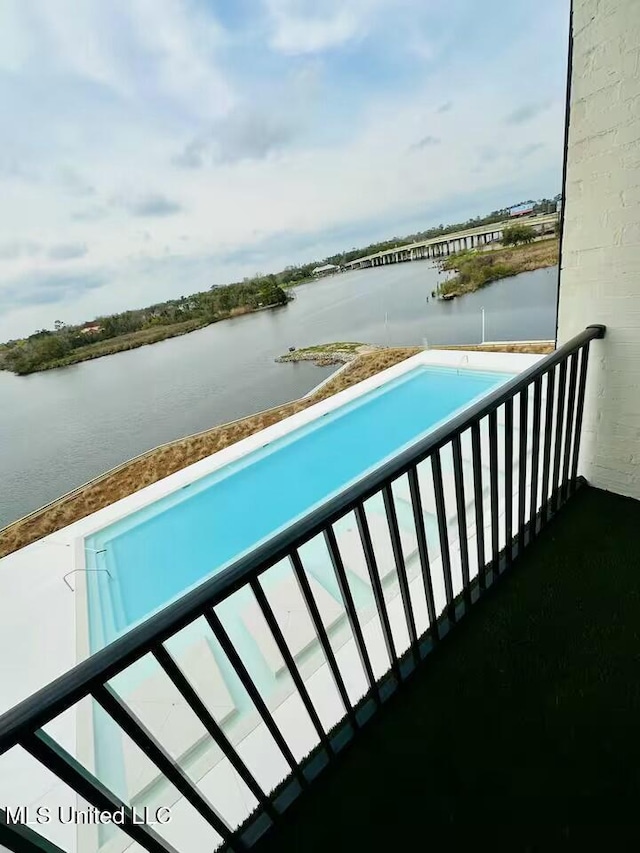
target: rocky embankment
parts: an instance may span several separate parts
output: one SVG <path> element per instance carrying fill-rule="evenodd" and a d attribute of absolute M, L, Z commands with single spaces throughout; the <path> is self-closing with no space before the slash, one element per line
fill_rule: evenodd
<path fill-rule="evenodd" d="M 278 363 L 310 361 L 319 366 L 328 366 L 348 363 L 354 360 L 357 356 L 382 349 L 382 347 L 353 342 L 338 342 L 291 350 L 287 353 L 274 359 Z"/>

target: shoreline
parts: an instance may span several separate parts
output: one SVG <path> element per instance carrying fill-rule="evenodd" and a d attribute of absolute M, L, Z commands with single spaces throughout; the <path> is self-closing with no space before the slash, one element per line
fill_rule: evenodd
<path fill-rule="evenodd" d="M 335 377 L 329 377 L 325 384 L 308 395 L 278 406 L 203 431 L 156 447 L 123 463 L 0 529 L 0 559 L 48 535 L 153 483 L 238 441 L 384 370 L 425 349 L 413 346 L 372 349 L 358 357 Z"/>
<path fill-rule="evenodd" d="M 432 294 L 442 300 L 448 300 L 474 292 L 498 280 L 517 276 L 522 273 L 550 267 L 557 265 L 559 260 L 559 241 L 557 236 L 514 247 L 503 247 L 486 250 L 465 250 L 438 262 L 439 270 L 457 272 L 456 276 L 442 283 Z"/>
<path fill-rule="evenodd" d="M 350 387 L 424 350 L 423 346 L 387 347 L 341 342 L 308 347 L 284 357 L 282 363 L 313 360 L 312 354 L 329 350 L 349 356 L 349 362 L 306 395 L 281 405 L 160 445 L 126 461 L 0 529 L 0 559 L 171 474 L 316 403 Z M 429 347 L 435 349 L 547 353 L 554 349 L 554 342 L 509 342 L 459 346 L 455 345 Z M 354 348 L 345 354 L 345 345 Z"/>
<path fill-rule="evenodd" d="M 68 367 L 88 361 L 129 351 L 195 332 L 220 322 L 263 311 L 286 307 L 287 303 L 281 304 L 277 303 L 254 308 L 234 309 L 226 315 L 209 320 L 190 320 L 180 323 L 154 327 L 98 342 L 88 344 L 64 357 L 39 366 L 35 369 L 23 372 L 15 372 L 4 365 L 0 351 L 0 369 L 17 377 L 32 375 L 36 373 Z"/>
<path fill-rule="evenodd" d="M 454 271 L 458 273 L 455 277 L 441 284 L 431 295 L 445 301 L 473 292 L 499 279 L 514 276 L 524 272 L 556 265 L 558 261 L 559 240 L 554 237 L 515 247 L 504 247 L 488 250 L 470 250 L 461 252 L 436 262 L 440 270 Z M 283 307 L 289 302 L 250 308 L 234 308 L 226 314 L 209 320 L 193 319 L 184 322 L 144 329 L 114 338 L 87 344 L 62 357 L 24 371 L 11 370 L 5 363 L 0 348 L 0 369 L 16 376 L 26 376 L 41 372 L 63 368 L 157 343 L 187 334 L 235 317 Z M 351 342 L 337 344 L 333 343 L 304 348 L 275 358 L 276 362 L 314 361 L 319 367 L 350 363 L 360 352 L 370 352 L 374 347 Z M 290 290 L 313 279 L 306 279 L 287 286 L 285 290 Z"/>

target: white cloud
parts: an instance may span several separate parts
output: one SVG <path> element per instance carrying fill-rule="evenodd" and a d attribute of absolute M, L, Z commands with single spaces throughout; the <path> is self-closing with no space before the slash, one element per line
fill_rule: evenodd
<path fill-rule="evenodd" d="M 24 69 L 45 70 L 102 86 L 116 95 L 130 101 L 140 96 L 162 96 L 197 116 L 208 117 L 224 115 L 232 105 L 234 98 L 230 87 L 217 65 L 216 54 L 223 42 L 223 33 L 212 18 L 199 13 L 195 4 L 178 0 L 81 0 L 3 0 L 0 23 L 0 65 L 15 72 Z"/>
<path fill-rule="evenodd" d="M 84 257 L 87 253 L 87 248 L 84 243 L 77 242 L 73 243 L 62 243 L 51 246 L 48 251 L 48 258 L 55 261 L 66 261 Z"/>
<path fill-rule="evenodd" d="M 62 188 L 74 196 L 80 198 L 92 197 L 95 193 L 95 188 L 74 169 L 69 167 L 61 167 L 54 175 L 54 181 L 57 180 Z"/>
<path fill-rule="evenodd" d="M 177 0 L 126 0 L 131 14 L 133 28 L 147 56 L 154 62 L 156 79 L 160 87 L 183 104 L 196 115 L 205 118 L 219 117 L 227 113 L 235 101 L 234 93 L 223 73 L 217 68 L 216 53 L 224 45 L 225 37 L 223 31 L 211 16 L 203 13 L 196 4 Z"/>
<path fill-rule="evenodd" d="M 174 157 L 174 164 L 187 169 L 197 169 L 213 163 L 234 163 L 249 160 L 260 160 L 287 147 L 296 137 L 296 124 L 291 116 L 278 116 L 274 110 L 265 111 L 255 110 L 249 107 L 242 110 L 237 110 L 221 121 L 215 123 L 210 131 L 191 140 L 178 155 Z"/>
<path fill-rule="evenodd" d="M 139 217 L 152 217 L 150 218 L 170 216 L 180 212 L 183 209 L 180 203 L 160 193 L 144 193 L 142 194 L 125 196 L 114 200 L 113 204 L 122 207 L 134 216 Z"/>
<path fill-rule="evenodd" d="M 0 9 L 0 68 L 13 73 L 17 72 L 25 65 L 32 48 L 32 39 L 23 20 L 23 0 L 3 0 Z"/>
<path fill-rule="evenodd" d="M 41 253 L 42 248 L 39 244 L 29 240 L 13 240 L 15 241 L 5 242 L 0 244 L 0 261 L 13 261 L 23 258 L 35 258 Z"/>
<path fill-rule="evenodd" d="M 343 44 L 353 39 L 362 38 L 368 32 L 373 14 L 386 0 L 352 0 L 348 3 L 337 0 L 326 0 L 322 3 L 317 3 L 310 0 L 266 0 L 266 7 L 270 15 L 272 32 L 271 43 L 273 48 L 286 54 L 294 55 L 320 52 Z"/>
<path fill-rule="evenodd" d="M 355 0 L 347 4 L 266 0 L 272 49 L 253 41 L 265 20 L 247 35 L 229 34 L 207 14 L 215 5 L 186 0 L 85 0 L 67 35 L 51 21 L 52 9 L 68 19 L 73 0 L 0 0 L 16 45 L 0 70 L 0 110 L 11 117 L 0 138 L 0 294 L 11 292 L 13 308 L 0 312 L 0 340 L 52 324 L 55 313 L 71 323 L 254 273 L 256 262 L 265 271 L 288 263 L 319 258 L 345 247 L 339 234 L 361 234 L 371 240 L 363 222 L 395 234 L 408 221 L 427 228 L 459 197 L 480 198 L 504 194 L 504 203 L 560 188 L 564 82 L 544 60 L 554 45 L 550 37 L 541 40 L 535 16 L 530 27 L 505 39 L 500 35 L 482 63 L 463 46 L 445 65 L 428 68 L 428 54 L 414 58 L 414 75 L 367 86 L 367 63 L 336 74 L 331 56 L 319 57 L 321 51 L 350 43 L 342 55 L 350 61 L 393 7 L 400 33 L 406 32 L 399 10 L 412 8 L 418 21 L 433 0 Z M 550 103 L 518 123 L 504 124 L 523 104 Z M 376 39 L 369 50 L 392 51 L 390 42 Z M 511 68 L 537 68 L 536 74 L 505 74 Z M 77 289 L 62 287 L 62 276 L 68 274 Z M 550 32 L 549 21 L 540 13 L 542 29 Z M 402 37 L 395 48 L 406 60 Z M 358 85 L 357 97 L 351 98 L 349 84 Z"/>

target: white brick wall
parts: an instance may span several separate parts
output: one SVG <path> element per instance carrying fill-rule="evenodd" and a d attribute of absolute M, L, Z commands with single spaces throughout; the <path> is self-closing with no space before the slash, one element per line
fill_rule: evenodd
<path fill-rule="evenodd" d="M 595 486 L 640 499 L 640 0 L 574 0 L 572 77 L 559 316 L 558 339 L 560 344 L 593 322 L 607 325 L 607 338 L 592 345 L 580 467 L 580 472 Z"/>

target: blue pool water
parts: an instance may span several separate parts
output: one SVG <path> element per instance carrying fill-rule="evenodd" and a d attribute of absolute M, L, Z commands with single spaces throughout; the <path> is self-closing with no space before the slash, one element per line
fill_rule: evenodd
<path fill-rule="evenodd" d="M 509 378 L 510 374 L 443 368 L 420 367 L 226 466 L 87 538 L 87 566 L 110 570 L 88 574 L 90 641 L 93 651 L 184 592 L 334 494 L 422 436 L 441 421 Z"/>

